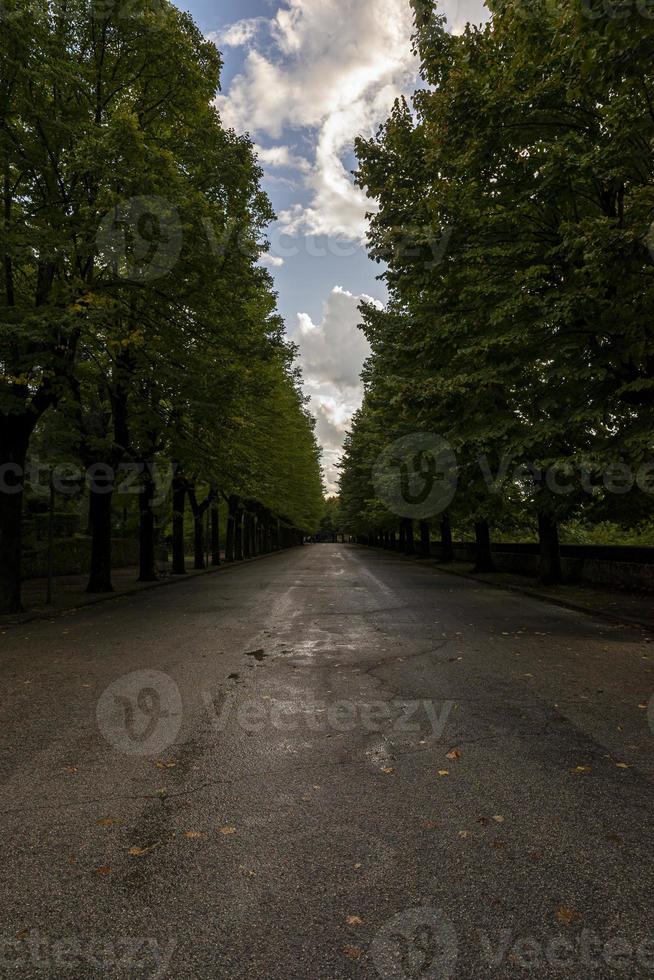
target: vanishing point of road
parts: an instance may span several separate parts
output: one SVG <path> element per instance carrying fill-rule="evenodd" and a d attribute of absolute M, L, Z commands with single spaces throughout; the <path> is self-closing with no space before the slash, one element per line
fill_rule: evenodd
<path fill-rule="evenodd" d="M 425 564 L 350 545 L 311 545 L 184 582 L 11 629 L 0 636 L 2 813 L 0 977 L 309 978 L 455 978 L 651 976 L 654 969 L 652 819 L 654 650 L 646 633 L 438 571 Z"/>

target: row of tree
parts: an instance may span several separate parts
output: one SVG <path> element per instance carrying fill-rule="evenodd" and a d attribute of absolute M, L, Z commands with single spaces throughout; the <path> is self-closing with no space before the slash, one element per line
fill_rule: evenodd
<path fill-rule="evenodd" d="M 654 479 L 654 309 L 654 21 L 632 5 L 553 4 L 545 0 L 491 0 L 489 24 L 452 36 L 430 0 L 414 0 L 416 39 L 424 84 L 409 104 L 401 99 L 374 139 L 358 141 L 359 181 L 379 207 L 371 217 L 370 254 L 385 265 L 390 299 L 385 310 L 363 307 L 363 327 L 373 352 L 364 370 L 365 400 L 347 439 L 341 481 L 341 508 L 346 530 L 379 539 L 396 527 L 397 517 L 373 481 L 374 462 L 392 440 L 414 433 L 435 433 L 447 440 L 457 459 L 459 487 L 443 525 L 475 528 L 480 566 L 491 567 L 489 531 L 507 532 L 537 526 L 541 543 L 541 576 L 548 581 L 559 579 L 558 526 L 567 520 L 635 522 L 650 514 Z M 419 470 L 426 465 L 419 453 L 412 463 Z"/>
<path fill-rule="evenodd" d="M 282 517 L 286 527 L 309 531 L 317 526 L 323 501 L 318 449 L 294 361 L 295 350 L 285 337 L 269 274 L 258 263 L 272 214 L 250 139 L 224 128 L 214 105 L 221 69 L 220 54 L 187 16 L 166 0 L 122 2 L 3 0 L 0 39 L 0 166 L 2 186 L 0 269 L 0 613 L 20 608 L 21 525 L 26 466 L 35 447 L 54 466 L 80 460 L 90 487 L 89 512 L 92 547 L 91 591 L 111 589 L 112 501 L 124 469 L 137 466 L 141 508 L 142 577 L 154 576 L 151 505 L 157 469 L 171 467 L 175 478 L 170 500 L 178 526 L 187 500 L 197 521 L 219 496 L 229 500 L 232 515 L 258 513 L 261 536 Z M 202 481 L 209 488 L 203 501 L 194 492 Z"/>

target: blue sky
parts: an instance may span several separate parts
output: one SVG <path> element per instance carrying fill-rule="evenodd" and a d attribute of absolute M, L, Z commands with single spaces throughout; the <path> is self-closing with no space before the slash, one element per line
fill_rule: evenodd
<path fill-rule="evenodd" d="M 359 375 L 368 348 L 356 325 L 362 296 L 383 303 L 386 292 L 377 278 L 381 269 L 369 261 L 365 252 L 366 212 L 371 206 L 352 180 L 354 138 L 360 134 L 370 136 L 387 116 L 397 95 L 412 93 L 417 84 L 417 65 L 410 48 L 411 18 L 408 0 L 177 0 L 221 50 L 225 64 L 218 106 L 225 122 L 241 132 L 249 132 L 258 149 L 265 176 L 264 184 L 279 218 L 270 230 L 271 254 L 264 260 L 274 277 L 288 333 L 300 346 L 300 361 L 317 426 L 328 489 L 335 488 L 335 466 L 349 421 L 361 398 Z M 467 19 L 481 20 L 480 0 L 446 0 L 445 11 L 456 28 Z"/>

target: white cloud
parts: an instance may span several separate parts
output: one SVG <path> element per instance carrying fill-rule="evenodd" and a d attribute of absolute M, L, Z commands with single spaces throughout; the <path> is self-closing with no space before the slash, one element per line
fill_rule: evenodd
<path fill-rule="evenodd" d="M 370 206 L 363 193 L 355 187 L 342 159 L 359 133 L 371 133 L 387 115 L 396 96 L 413 88 L 418 66 L 411 52 L 412 19 L 408 0 L 286 0 L 268 24 L 273 47 L 265 54 L 254 45 L 248 53 L 242 73 L 232 81 L 228 95 L 218 99 L 221 112 L 227 124 L 280 141 L 285 130 L 309 127 L 315 131 L 315 162 L 304 170 L 311 199 L 308 207 L 299 204 L 279 217 L 290 233 L 333 234 L 361 240 L 365 232 L 365 214 Z"/>
<path fill-rule="evenodd" d="M 218 100 L 223 119 L 238 130 L 264 134 L 279 141 L 285 131 L 309 127 L 315 131 L 315 162 L 306 172 L 306 184 L 311 196 L 308 205 L 297 203 L 279 216 L 283 226 L 291 234 L 330 234 L 361 241 L 365 234 L 365 215 L 371 208 L 364 194 L 355 187 L 343 161 L 358 134 L 371 135 L 388 114 L 395 97 L 414 90 L 419 66 L 411 51 L 412 15 L 409 0 L 281 0 L 281 6 L 266 23 L 264 51 L 254 42 L 262 18 L 233 24 L 234 34 L 251 42 L 242 73 L 232 81 L 229 93 Z M 481 0 L 445 0 L 441 8 L 456 32 L 469 20 L 485 20 Z"/>
<path fill-rule="evenodd" d="M 317 422 L 316 433 L 323 450 L 323 461 L 328 489 L 335 490 L 338 472 L 335 465 L 340 454 L 344 438 L 353 414 L 360 406 L 363 392 L 360 377 L 362 366 L 370 351 L 366 338 L 357 326 L 361 319 L 358 308 L 362 301 L 378 302 L 365 295 L 357 296 L 336 285 L 324 305 L 322 320 L 317 325 L 306 312 L 298 314 L 297 332 L 293 338 L 299 347 L 299 361 L 303 371 L 306 392 L 310 397 L 312 410 Z"/>
<path fill-rule="evenodd" d="M 312 169 L 310 162 L 303 157 L 293 154 L 288 146 L 282 145 L 266 148 L 256 145 L 255 149 L 260 162 L 270 168 L 275 169 L 285 168 L 307 173 Z"/>
<path fill-rule="evenodd" d="M 285 265 L 284 260 L 285 259 L 266 252 L 260 254 L 259 260 L 262 265 L 271 268 L 279 268 Z"/>
<path fill-rule="evenodd" d="M 267 18 L 257 17 L 255 18 L 249 18 L 238 21 L 232 24 L 223 32 L 210 32 L 208 36 L 217 46 L 236 47 L 244 46 L 252 41 L 262 27 L 267 24 Z"/>

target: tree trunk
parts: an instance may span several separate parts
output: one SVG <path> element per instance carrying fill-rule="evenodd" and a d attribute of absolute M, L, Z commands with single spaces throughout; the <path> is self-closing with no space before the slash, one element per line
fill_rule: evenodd
<path fill-rule="evenodd" d="M 539 580 L 540 584 L 558 584 L 563 580 L 560 553 L 560 547 L 557 522 L 547 513 L 541 511 L 538 515 L 538 524 L 540 549 Z"/>
<path fill-rule="evenodd" d="M 140 510 L 139 537 L 139 582 L 149 582 L 156 581 L 154 529 L 154 515 L 152 509 L 152 505 L 155 489 L 154 483 L 150 476 L 150 471 L 146 468 L 144 481 L 141 487 L 139 498 Z"/>
<path fill-rule="evenodd" d="M 244 559 L 250 559 L 251 555 L 251 515 L 247 510 L 243 517 L 243 555 Z"/>
<path fill-rule="evenodd" d="M 111 525 L 113 490 L 114 489 L 113 478 L 104 485 L 98 485 L 98 478 L 94 478 L 96 485 L 91 487 L 89 513 L 92 540 L 90 576 L 86 591 L 95 594 L 109 593 L 113 592 L 111 573 L 112 569 L 112 530 Z"/>
<path fill-rule="evenodd" d="M 445 514 L 442 518 L 441 523 L 441 534 L 442 552 L 441 561 L 448 563 L 454 561 L 454 551 L 451 525 L 449 515 Z"/>
<path fill-rule="evenodd" d="M 398 550 L 404 554 L 406 547 L 406 526 L 404 520 L 401 520 L 399 528 L 399 541 Z"/>
<path fill-rule="evenodd" d="M 405 555 L 411 556 L 415 554 L 414 529 L 413 519 L 408 518 L 405 522 L 406 531 L 405 532 Z"/>
<path fill-rule="evenodd" d="M 244 557 L 243 546 L 243 510 L 239 507 L 235 514 L 235 561 L 243 561 Z"/>
<path fill-rule="evenodd" d="M 7 489 L 0 489 L 0 614 L 21 612 L 21 572 L 23 485 L 21 477 L 21 484 L 10 484 Z"/>
<path fill-rule="evenodd" d="M 23 506 L 25 465 L 27 453 L 28 439 L 15 431 L 10 418 L 0 416 L 0 614 L 17 613 L 22 610 L 21 597 L 22 519 Z"/>
<path fill-rule="evenodd" d="M 476 563 L 473 571 L 480 573 L 490 573 L 496 570 L 494 564 L 491 551 L 490 529 L 487 520 L 480 520 L 475 525 L 476 547 Z"/>
<path fill-rule="evenodd" d="M 173 478 L 173 564 L 172 571 L 173 575 L 182 575 L 186 574 L 185 560 L 184 515 L 187 489 L 186 480 L 182 476 Z"/>
<path fill-rule="evenodd" d="M 430 526 L 428 521 L 420 521 L 420 534 L 419 557 L 422 558 L 427 559 L 431 557 Z"/>
<path fill-rule="evenodd" d="M 219 511 L 218 504 L 214 502 L 211 508 L 211 565 L 217 567 L 221 565 L 220 543 L 219 522 Z"/>

